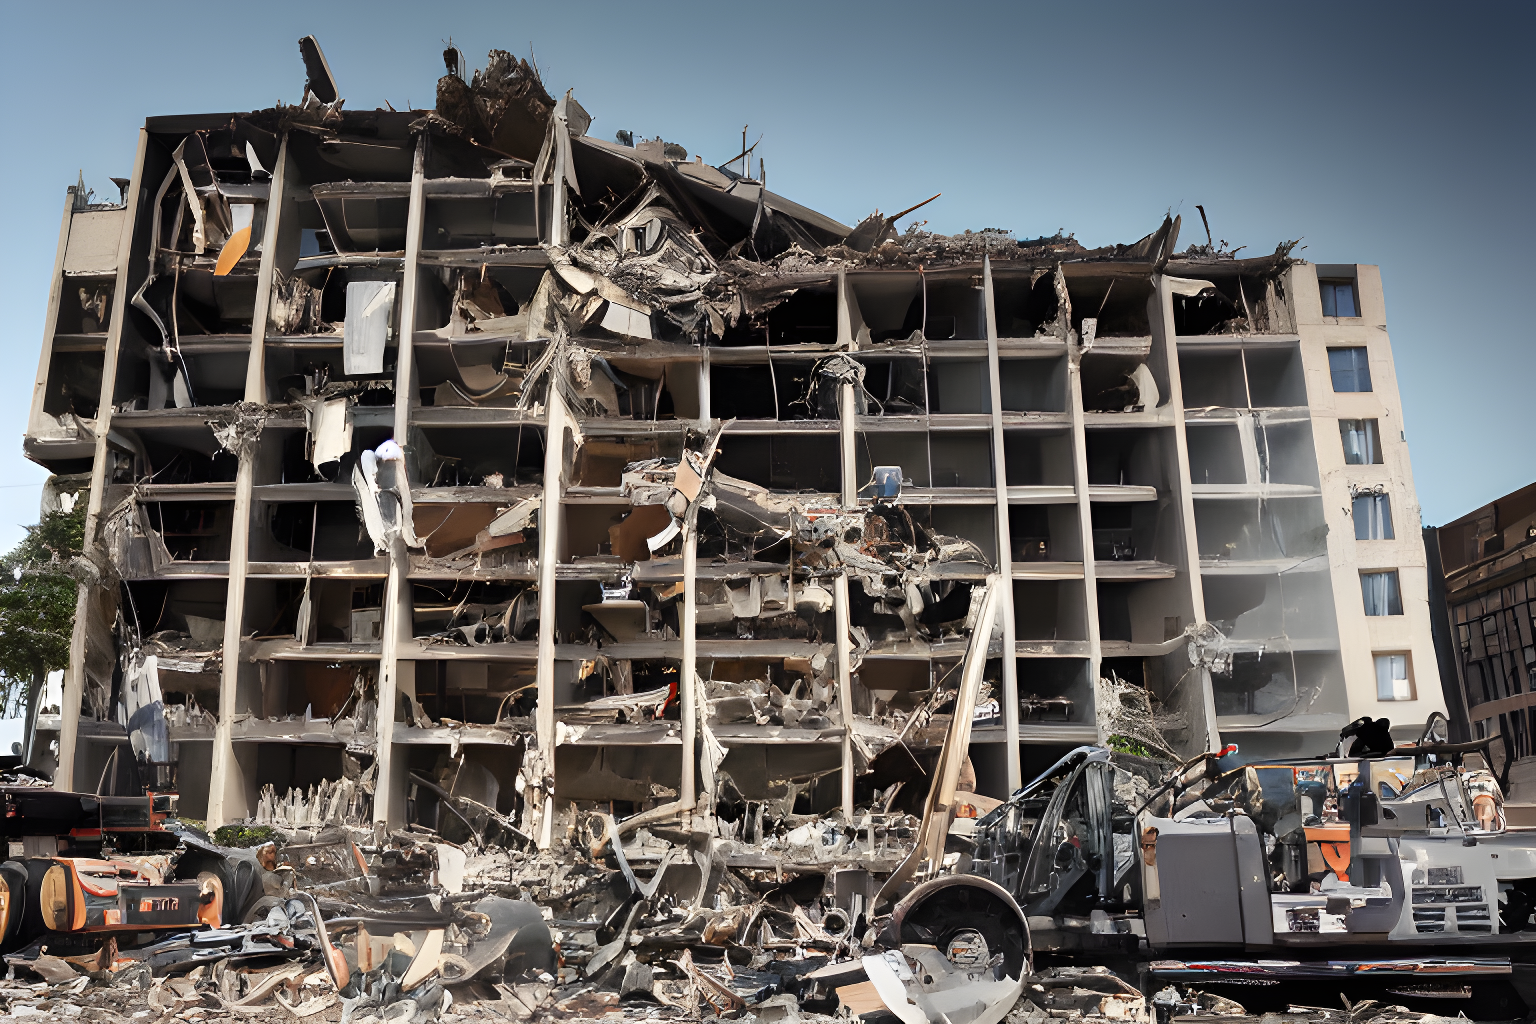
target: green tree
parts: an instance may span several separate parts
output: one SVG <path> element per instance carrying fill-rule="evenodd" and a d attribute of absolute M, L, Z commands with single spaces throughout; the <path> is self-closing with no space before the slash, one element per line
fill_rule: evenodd
<path fill-rule="evenodd" d="M 40 523 L 28 528 L 27 536 L 11 551 L 0 557 L 0 699 L 6 709 L 26 708 L 26 737 L 30 737 L 47 672 L 67 667 L 76 608 L 77 582 L 68 572 L 69 561 L 82 551 L 86 510 L 85 494 L 81 493 L 70 512 L 55 511 L 43 516 Z"/>

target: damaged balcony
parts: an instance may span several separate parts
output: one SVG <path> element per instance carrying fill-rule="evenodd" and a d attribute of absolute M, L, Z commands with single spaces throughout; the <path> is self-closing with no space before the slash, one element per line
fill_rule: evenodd
<path fill-rule="evenodd" d="M 453 493 L 489 498 L 496 497 L 486 492 L 508 489 L 519 495 L 521 486 L 542 486 L 545 455 L 545 430 L 543 424 L 519 423 L 515 419 L 510 423 L 502 422 L 495 425 L 412 426 L 408 460 L 413 491 L 425 490 L 424 500 L 440 493 L 446 496 Z M 389 439 L 387 430 L 379 440 Z"/>
<path fill-rule="evenodd" d="M 1179 473 L 1171 429 L 1128 426 L 1088 426 L 1085 435 L 1095 578 L 1118 589 L 1111 595 L 1117 608 L 1125 602 L 1127 594 L 1117 588 L 1134 587 L 1140 601 L 1171 601 L 1170 608 L 1187 616 L 1191 609 L 1178 596 L 1187 592 L 1187 580 L 1168 586 L 1143 586 L 1151 581 L 1174 580 L 1186 561 L 1174 489 Z M 1104 640 L 1131 641 L 1124 622 L 1111 632 L 1100 632 Z M 1146 642 L 1159 643 L 1174 637 L 1161 636 Z M 1101 606 L 1107 593 L 1100 587 Z M 1138 629 L 1138 642 L 1147 631 Z M 1101 609 L 1101 627 L 1106 623 Z"/>
<path fill-rule="evenodd" d="M 69 273 L 68 263 L 73 260 L 84 262 L 78 254 L 66 254 L 66 275 L 57 302 L 51 334 L 45 339 L 40 376 L 35 389 L 27 434 L 27 453 L 55 472 L 78 472 L 88 466 L 95 449 L 91 434 L 98 414 L 109 319 L 113 306 L 116 276 L 97 272 Z M 111 261 L 116 262 L 116 238 L 112 239 Z M 87 216 L 80 212 L 72 220 Z"/>
<path fill-rule="evenodd" d="M 871 499 L 880 492 L 875 475 L 875 467 L 893 467 L 900 470 L 900 503 L 913 505 L 966 503 L 993 504 L 996 498 L 990 433 L 985 431 L 934 429 L 915 432 L 891 430 L 860 430 L 855 437 L 855 479 L 860 483 L 859 494 L 862 499 Z"/>
<path fill-rule="evenodd" d="M 923 351 L 926 342 L 972 343 L 943 346 L 951 350 L 974 348 L 987 338 L 984 293 L 980 275 L 972 271 L 943 271 L 927 273 L 900 271 L 850 273 L 847 277 L 849 289 L 848 304 L 853 336 L 860 346 L 889 346 L 892 352 Z"/>
<path fill-rule="evenodd" d="M 1272 335 L 1294 335 L 1296 328 L 1283 273 L 1290 261 L 1279 250 L 1275 255 L 1248 259 L 1182 259 L 1170 261 L 1166 269 L 1175 333 L 1180 337 Z"/>
<path fill-rule="evenodd" d="M 1197 541 L 1202 574 L 1234 574 L 1274 572 L 1299 566 L 1310 560 L 1326 556 L 1327 528 L 1319 498 L 1295 497 L 1264 498 L 1240 495 L 1197 497 L 1194 504 Z"/>
<path fill-rule="evenodd" d="M 249 579 L 245 589 L 242 652 L 243 661 L 376 662 L 381 654 L 383 582 L 382 577 L 362 574 L 295 578 L 290 573 Z"/>
<path fill-rule="evenodd" d="M 260 488 L 253 505 L 247 574 L 253 578 L 305 576 L 346 576 L 382 578 L 387 572 L 387 561 L 374 555 L 374 547 L 356 513 L 353 490 L 333 485 L 301 485 L 294 487 L 278 485 Z M 304 500 L 303 491 L 313 492 L 321 487 L 335 487 L 338 492 L 326 500 Z"/>
<path fill-rule="evenodd" d="M 538 521 L 541 488 L 530 483 L 498 488 L 413 488 L 415 534 L 422 541 L 423 553 L 411 555 L 412 579 L 534 579 L 537 573 L 538 547 Z"/>
<path fill-rule="evenodd" d="M 1305 748 L 1296 741 L 1310 733 L 1333 734 L 1349 723 L 1347 704 L 1342 698 L 1343 672 L 1338 651 L 1288 651 L 1283 648 L 1234 652 L 1229 671 L 1212 676 L 1212 691 L 1220 729 L 1244 736 L 1241 743 L 1276 756 L 1285 751 Z"/>
<path fill-rule="evenodd" d="M 1091 426 L 1169 423 L 1172 413 L 1171 396 L 1166 366 L 1162 358 L 1162 350 L 1130 352 L 1112 349 L 1100 350 L 1096 344 L 1084 352 L 1081 367 L 1081 387 L 1085 422 Z"/>
<path fill-rule="evenodd" d="M 1073 459 L 1073 440 L 1070 432 L 1062 428 L 1033 428 L 1029 429 L 1005 429 L 1003 436 L 1004 462 L 1009 504 L 1052 504 L 1076 502 Z"/>
<path fill-rule="evenodd" d="M 1016 657 L 1086 657 L 1090 653 L 1084 580 L 1080 577 L 1075 579 L 1015 578 L 1012 584 Z"/>

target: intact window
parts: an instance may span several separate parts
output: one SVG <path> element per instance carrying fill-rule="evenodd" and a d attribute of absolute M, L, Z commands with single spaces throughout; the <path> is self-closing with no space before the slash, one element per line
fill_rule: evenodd
<path fill-rule="evenodd" d="M 1392 522 L 1389 495 L 1368 494 L 1355 497 L 1352 503 L 1352 513 L 1355 524 L 1355 536 L 1357 540 L 1386 540 L 1395 539 Z"/>
<path fill-rule="evenodd" d="M 1359 317 L 1358 306 L 1354 282 L 1350 280 L 1319 281 L 1323 315 L 1338 317 Z"/>
<path fill-rule="evenodd" d="M 1415 693 L 1410 671 L 1410 660 L 1408 654 L 1377 654 L 1374 659 L 1377 679 L 1378 699 L 1384 701 L 1415 700 Z"/>
<path fill-rule="evenodd" d="M 1366 348 L 1362 347 L 1330 348 L 1328 354 L 1333 388 L 1335 392 L 1368 392 L 1373 391 Z"/>
<path fill-rule="evenodd" d="M 1338 421 L 1347 465 L 1381 464 L 1383 460 L 1379 440 L 1378 421 L 1374 419 L 1347 419 Z"/>
<path fill-rule="evenodd" d="M 1365 614 L 1369 616 L 1387 616 L 1403 614 L 1399 582 L 1399 573 L 1395 570 L 1368 572 L 1361 573 L 1361 580 Z"/>

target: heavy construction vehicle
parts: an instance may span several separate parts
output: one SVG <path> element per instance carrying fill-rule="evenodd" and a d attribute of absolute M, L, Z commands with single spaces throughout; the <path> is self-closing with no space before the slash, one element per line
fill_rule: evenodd
<path fill-rule="evenodd" d="M 1482 1018 L 1512 1019 L 1536 1006 L 1536 929 L 1536 832 L 1506 827 L 1499 786 L 1479 760 L 1462 760 L 1473 744 L 1434 743 L 1429 734 L 1418 744 L 1347 756 L 1241 764 L 1235 745 L 1163 772 L 1161 764 L 1095 747 L 1078 747 L 975 824 L 966 872 L 992 881 L 1014 898 L 1027 920 L 1031 949 L 1037 956 L 1136 961 L 1147 985 L 1185 981 L 1236 998 L 1252 1012 L 1317 999 L 1334 1006 L 1341 991 Z"/>
<path fill-rule="evenodd" d="M 1029 966 L 1059 962 L 1109 966 L 1148 995 L 1185 983 L 1235 999 L 1253 1014 L 1297 1004 L 1339 1006 L 1339 997 L 1380 999 L 1450 1016 L 1508 1020 L 1536 1012 L 1536 831 L 1507 828 L 1499 786 L 1476 751 L 1487 743 L 1447 744 L 1443 717 L 1432 718 L 1416 744 L 1395 746 L 1386 720 L 1362 720 L 1343 731 L 1338 756 L 1243 763 L 1235 744 L 1176 765 L 1093 746 L 1078 747 L 979 819 L 957 815 L 973 796 L 958 790 L 995 604 L 996 585 L 988 587 L 963 667 L 949 729 L 934 771 L 915 850 L 884 884 L 873 905 L 890 912 L 879 938 L 890 952 L 863 960 L 887 1007 L 908 1023 L 993 1024 L 1022 992 Z M 980 982 L 997 983 L 995 996 L 970 1001 L 959 994 Z"/>
<path fill-rule="evenodd" d="M 0 786 L 0 837 L 6 845 L 0 868 L 0 950 L 15 950 L 47 932 L 56 933 L 55 948 L 91 949 L 112 934 L 129 935 L 219 925 L 227 919 L 238 920 L 244 907 L 262 894 L 254 855 L 222 850 L 187 830 L 174 827 L 174 794 L 163 789 L 138 797 L 70 793 L 40 786 Z"/>

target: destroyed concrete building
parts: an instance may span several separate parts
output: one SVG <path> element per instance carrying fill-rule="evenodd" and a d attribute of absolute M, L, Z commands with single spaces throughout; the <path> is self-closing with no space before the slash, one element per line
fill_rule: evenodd
<path fill-rule="evenodd" d="M 302 106 L 148 118 L 118 204 L 67 192 L 25 452 L 53 474 L 47 491 L 88 501 L 87 553 L 62 707 L 41 716 L 30 756 L 65 790 L 139 794 L 160 765 L 175 763 L 181 815 L 209 823 L 448 825 L 457 814 L 546 846 L 582 810 L 708 809 L 744 840 L 789 815 L 921 810 L 969 644 L 988 645 L 965 776 L 979 796 L 1000 800 L 1075 746 L 1119 736 L 1154 753 L 1188 755 L 1234 740 L 1261 757 L 1325 751 L 1351 719 L 1390 716 L 1406 737 L 1443 703 L 1413 675 L 1434 665 L 1414 494 L 1376 267 L 1310 265 L 1290 250 L 1244 259 L 1208 243 L 1179 247 L 1182 221 L 1167 217 L 1140 241 L 1090 250 L 1067 236 L 1019 239 L 998 231 L 938 236 L 878 213 L 851 227 L 767 190 L 749 152 L 716 167 L 661 138 L 602 137 L 575 98 L 548 95 L 532 67 L 497 50 L 485 71 L 443 77 L 435 110 L 347 110 L 319 58 Z M 995 591 L 999 623 L 980 616 Z"/>
<path fill-rule="evenodd" d="M 1435 621 L 1453 721 L 1459 718 L 1474 737 L 1498 737 L 1491 750 L 1507 792 L 1510 823 L 1536 826 L 1536 750 L 1533 746 L 1533 709 L 1536 703 L 1536 545 L 1536 483 L 1502 497 L 1440 527 L 1425 530 L 1430 557 L 1439 561 L 1431 592 L 1439 603 Z"/>

